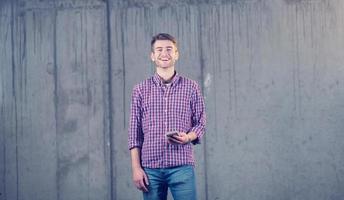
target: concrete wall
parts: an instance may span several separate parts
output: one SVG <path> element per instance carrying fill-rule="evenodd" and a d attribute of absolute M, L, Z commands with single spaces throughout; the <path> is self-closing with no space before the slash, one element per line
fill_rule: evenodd
<path fill-rule="evenodd" d="M 110 1 L 96 0 L 0 0 L 0 200 L 108 200 L 113 199 L 124 200 L 141 199 L 141 194 L 132 186 L 129 153 L 127 149 L 127 131 L 131 90 L 134 84 L 151 75 L 155 71 L 149 59 L 150 37 L 159 32 L 168 32 L 178 37 L 181 56 L 177 66 L 179 72 L 200 82 L 206 100 L 208 123 L 206 136 L 202 144 L 195 147 L 197 158 L 197 182 L 199 199 L 248 200 L 339 200 L 344 198 L 344 12 L 344 2 L 340 0 L 164 0 L 114 0 Z"/>

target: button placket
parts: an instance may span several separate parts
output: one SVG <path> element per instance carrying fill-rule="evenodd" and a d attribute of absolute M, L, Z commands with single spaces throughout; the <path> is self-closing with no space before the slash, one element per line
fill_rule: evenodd
<path fill-rule="evenodd" d="M 169 87 L 166 88 L 165 86 L 164 90 L 165 88 L 164 93 L 164 104 L 163 108 L 164 114 L 164 125 L 165 127 L 164 128 L 166 133 L 168 130 L 168 120 L 167 122 L 168 118 L 168 101 Z"/>
<path fill-rule="evenodd" d="M 164 93 L 163 96 L 163 119 L 164 129 L 165 133 L 168 132 L 168 100 L 168 96 L 169 88 L 165 86 L 163 88 Z M 165 157 L 163 162 L 165 162 L 165 164 L 168 164 L 169 157 L 170 153 L 169 152 L 170 144 L 169 144 L 166 139 L 166 149 L 164 158 Z"/>

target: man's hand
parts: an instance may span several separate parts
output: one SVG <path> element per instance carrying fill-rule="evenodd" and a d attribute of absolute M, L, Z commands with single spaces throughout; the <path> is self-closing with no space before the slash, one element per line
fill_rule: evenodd
<path fill-rule="evenodd" d="M 135 185 L 137 188 L 138 189 L 144 192 L 148 192 L 148 188 L 147 186 L 149 185 L 148 178 L 146 174 L 142 168 L 141 167 L 133 169 L 132 173 L 133 175 L 133 181 Z"/>
<path fill-rule="evenodd" d="M 178 135 L 170 136 L 172 137 L 166 137 L 168 138 L 168 142 L 172 144 L 186 144 L 191 142 L 192 141 L 189 134 L 187 134 L 184 132 L 179 132 Z"/>

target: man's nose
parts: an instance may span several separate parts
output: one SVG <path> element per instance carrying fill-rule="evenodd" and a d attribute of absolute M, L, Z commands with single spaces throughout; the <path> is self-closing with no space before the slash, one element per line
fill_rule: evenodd
<path fill-rule="evenodd" d="M 161 56 L 165 56 L 169 55 L 167 50 L 162 50 L 161 55 Z"/>

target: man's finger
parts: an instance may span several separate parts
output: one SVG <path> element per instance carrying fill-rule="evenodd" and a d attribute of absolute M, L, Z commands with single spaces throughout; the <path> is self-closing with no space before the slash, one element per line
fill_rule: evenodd
<path fill-rule="evenodd" d="M 175 139 L 173 140 L 176 141 L 181 144 L 184 142 L 184 137 L 182 136 L 176 136 L 171 138 Z"/>
<path fill-rule="evenodd" d="M 144 174 L 144 183 L 148 186 L 149 185 L 149 181 L 147 176 L 148 175 Z"/>
<path fill-rule="evenodd" d="M 142 191 L 147 192 L 148 192 L 148 190 L 145 184 L 145 181 L 143 180 L 141 181 L 140 182 L 140 187 Z"/>
<path fill-rule="evenodd" d="M 170 141 L 175 143 L 182 144 L 180 143 L 182 142 L 177 139 L 171 137 L 167 139 L 171 140 Z"/>

